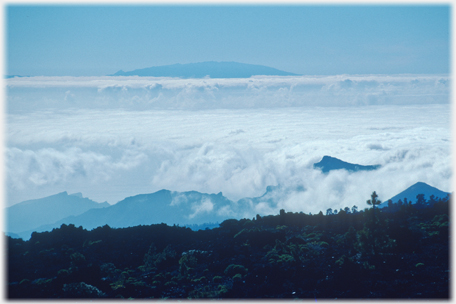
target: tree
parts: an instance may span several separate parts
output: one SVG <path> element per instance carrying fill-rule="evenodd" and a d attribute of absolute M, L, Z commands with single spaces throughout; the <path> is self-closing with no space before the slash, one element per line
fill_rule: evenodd
<path fill-rule="evenodd" d="M 375 191 L 371 194 L 371 199 L 369 200 L 367 200 L 367 204 L 370 205 L 374 206 L 373 207 L 374 219 L 376 215 L 375 212 L 375 206 L 381 204 L 381 201 L 379 200 L 377 200 L 378 195 L 377 195 Z"/>
<path fill-rule="evenodd" d="M 357 241 L 357 235 L 356 231 L 353 226 L 350 226 L 350 228 L 348 230 L 344 235 L 344 241 L 346 245 L 349 249 L 349 253 L 351 256 L 352 252 L 352 251 Z"/>
<path fill-rule="evenodd" d="M 186 254 L 182 256 L 179 261 L 179 270 L 182 275 L 187 275 L 191 269 L 195 268 L 197 264 L 197 259 L 194 255 L 188 254 Z"/>
<path fill-rule="evenodd" d="M 344 210 L 347 214 L 351 212 L 350 211 L 349 207 L 345 207 Z"/>
<path fill-rule="evenodd" d="M 416 201 L 417 206 L 421 207 L 425 205 L 426 201 L 424 197 L 424 194 L 418 194 L 416 197 L 417 201 L 417 203 Z"/>
<path fill-rule="evenodd" d="M 376 253 L 375 238 L 376 236 L 378 220 L 375 211 L 375 206 L 380 204 L 382 202 L 379 200 L 377 200 L 378 195 L 377 195 L 375 191 L 371 194 L 371 199 L 366 201 L 367 204 L 373 206 L 373 225 L 371 233 L 370 234 L 368 230 L 365 238 L 369 238 L 367 237 L 369 234 L 373 235 L 373 250 L 374 256 Z"/>
<path fill-rule="evenodd" d="M 357 213 L 358 209 L 359 208 L 355 205 L 354 205 L 351 210 L 353 214 L 354 213 Z"/>
<path fill-rule="evenodd" d="M 333 213 L 332 208 L 328 208 L 330 209 L 327 209 L 326 214 L 327 215 L 332 215 Z"/>
<path fill-rule="evenodd" d="M 371 195 L 371 200 L 367 200 L 367 204 L 373 206 L 372 212 L 373 214 L 373 218 L 365 223 L 364 229 L 360 231 L 360 242 L 361 248 L 367 252 L 371 251 L 375 257 L 378 250 L 382 250 L 396 246 L 395 245 L 395 240 L 390 239 L 388 235 L 385 232 L 387 229 L 388 222 L 383 219 L 379 218 L 375 213 L 375 206 L 381 204 L 381 200 L 377 200 L 377 195 L 375 191 Z"/>

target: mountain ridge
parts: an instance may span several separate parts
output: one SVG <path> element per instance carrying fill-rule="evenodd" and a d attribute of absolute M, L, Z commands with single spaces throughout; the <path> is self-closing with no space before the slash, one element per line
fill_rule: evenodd
<path fill-rule="evenodd" d="M 214 194 L 201 193 L 196 191 L 178 192 L 163 189 L 156 192 L 147 194 L 140 194 L 128 197 L 109 207 L 92 209 L 78 215 L 72 215 L 27 231 L 8 231 L 18 235 L 23 238 L 28 239 L 33 231 L 39 232 L 48 231 L 59 227 L 63 224 L 73 224 L 77 226 L 82 226 L 87 229 L 93 229 L 105 225 L 115 228 L 120 228 L 159 223 L 185 225 L 193 225 L 205 222 L 223 221 L 231 215 L 223 213 L 224 207 L 228 204 L 233 204 L 233 202 L 223 196 L 221 192 Z M 213 211 L 217 214 L 208 213 Z"/>
<path fill-rule="evenodd" d="M 29 230 L 24 229 L 20 231 L 8 231 L 9 235 L 18 236 L 27 240 L 34 231 L 38 232 L 49 231 L 64 224 L 72 224 L 83 227 L 88 230 L 107 225 L 113 228 L 121 228 L 162 223 L 170 225 L 198 225 L 205 222 L 207 223 L 222 222 L 228 218 L 238 219 L 245 216 L 246 212 L 254 211 L 255 204 L 261 203 L 273 208 L 275 201 L 275 192 L 289 191 L 278 186 L 268 186 L 265 193 L 258 197 L 242 198 L 235 202 L 228 199 L 220 192 L 216 194 L 201 193 L 196 191 L 178 192 L 164 189 L 148 194 L 140 194 L 128 197 L 115 204 L 102 208 L 92 208 L 78 215 L 72 215 L 35 227 Z M 399 196 L 402 200 L 406 196 L 410 201 L 415 202 L 416 194 L 407 192 L 410 188 L 423 191 L 424 190 L 427 200 L 433 193 L 435 197 L 444 198 L 448 193 L 421 182 L 418 182 L 392 198 L 395 204 L 394 198 Z M 70 196 L 65 191 L 53 196 Z M 378 207 L 381 208 L 387 206 L 387 200 Z M 296 188 L 295 191 L 305 191 L 305 188 Z"/>

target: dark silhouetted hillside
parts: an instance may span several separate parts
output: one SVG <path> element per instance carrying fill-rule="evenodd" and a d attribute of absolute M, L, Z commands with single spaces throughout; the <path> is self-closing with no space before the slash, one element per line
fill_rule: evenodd
<path fill-rule="evenodd" d="M 166 299 L 305 299 L 313 301 L 323 299 L 449 299 L 449 253 L 450 201 L 444 199 L 419 210 L 413 205 L 402 205 L 397 212 L 384 212 L 388 207 L 376 211 L 369 209 L 359 212 L 342 211 L 329 215 L 286 212 L 283 208 L 278 215 L 258 216 L 253 219 L 229 219 L 222 222 L 218 228 L 196 231 L 183 227 L 158 224 L 115 229 L 106 225 L 90 231 L 73 225 L 64 225 L 49 232 L 33 233 L 29 241 L 7 237 L 7 298 L 12 299 L 79 299 L 83 298 Z"/>

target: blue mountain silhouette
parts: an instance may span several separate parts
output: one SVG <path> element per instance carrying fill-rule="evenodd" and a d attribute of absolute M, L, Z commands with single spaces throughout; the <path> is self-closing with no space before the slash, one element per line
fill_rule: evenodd
<path fill-rule="evenodd" d="M 151 67 L 125 72 L 121 70 L 110 76 L 142 76 L 165 77 L 198 78 L 210 77 L 211 78 L 248 78 L 255 75 L 291 76 L 296 76 L 297 74 L 287 72 L 266 66 L 240 63 L 234 62 L 222 62 L 208 61 L 210 62 L 205 62 L 185 64 L 177 64 Z"/>
<path fill-rule="evenodd" d="M 423 182 L 418 182 L 405 190 L 394 196 L 391 199 L 393 203 L 397 203 L 401 199 L 404 203 L 404 198 L 408 198 L 406 199 L 413 204 L 417 203 L 416 202 L 416 196 L 419 194 L 424 194 L 424 199 L 428 201 L 432 194 L 436 199 L 440 198 L 443 199 L 450 193 L 442 191 Z M 388 203 L 388 200 L 386 200 L 377 207 L 381 208 L 386 207 Z"/>
<path fill-rule="evenodd" d="M 8 231 L 10 235 L 28 240 L 33 231 L 39 232 L 48 231 L 59 227 L 63 224 L 73 224 L 89 230 L 106 224 L 113 228 L 119 228 L 162 223 L 170 225 L 176 224 L 184 226 L 206 223 L 219 223 L 229 218 L 241 218 L 248 213 L 260 202 L 267 205 L 273 209 L 277 206 L 277 197 L 290 189 L 283 189 L 279 186 L 268 186 L 266 191 L 261 197 L 243 198 L 235 202 L 224 197 L 222 193 L 214 194 L 201 193 L 196 191 L 180 192 L 175 192 L 167 190 L 162 190 L 149 194 L 141 194 L 125 198 L 114 205 L 94 203 L 90 209 L 82 213 L 74 214 L 66 217 L 55 213 L 52 219 L 44 217 L 39 221 L 44 222 L 41 226 L 34 222 L 26 223 L 16 229 Z M 45 214 L 63 208 L 58 207 L 59 201 L 66 207 L 69 200 L 81 200 L 80 194 L 70 195 L 65 192 L 47 198 L 24 202 L 16 205 L 21 208 L 32 205 L 33 211 L 26 213 Z M 405 198 L 415 203 L 417 194 L 424 194 L 427 201 L 431 195 L 443 199 L 448 193 L 420 182 L 408 188 L 392 198 L 393 202 Z M 52 201 L 52 204 L 36 204 L 36 201 Z M 305 191 L 305 188 L 297 188 L 293 191 Z M 378 206 L 381 208 L 387 205 L 387 201 Z M 42 206 L 42 211 L 36 208 Z M 35 202 L 34 207 L 30 202 Z M 62 216 L 56 220 L 56 216 Z"/>
<path fill-rule="evenodd" d="M 14 230 L 8 231 L 16 234 L 25 239 L 28 239 L 33 231 L 39 232 L 48 231 L 59 227 L 63 224 L 73 224 L 77 226 L 81 226 L 89 230 L 106 224 L 114 228 L 121 228 L 142 225 L 149 225 L 158 223 L 188 225 L 215 222 L 220 222 L 231 216 L 223 212 L 223 207 L 233 203 L 233 202 L 224 197 L 221 192 L 217 194 L 207 194 L 194 191 L 184 192 L 174 192 L 167 190 L 161 190 L 154 193 L 148 194 L 141 194 L 126 198 L 119 202 L 106 208 L 95 209 L 91 209 L 81 214 L 66 216 L 53 221 L 49 221 L 45 224 L 40 226 L 36 226 L 29 230 Z"/>
<path fill-rule="evenodd" d="M 51 223 L 66 217 L 73 215 L 79 215 L 91 209 L 98 208 L 102 208 L 110 206 L 107 202 L 102 203 L 98 203 L 87 198 L 83 198 L 81 193 L 69 194 L 65 191 L 48 197 L 21 202 L 5 209 L 5 214 L 7 219 L 6 232 L 19 232 L 35 228 L 41 225 Z"/>
<path fill-rule="evenodd" d="M 355 172 L 365 170 L 374 170 L 378 169 L 381 165 L 373 165 L 363 166 L 365 165 L 352 164 L 330 156 L 324 156 L 320 162 L 316 163 L 314 163 L 314 168 L 318 168 L 322 170 L 323 173 L 327 173 L 333 170 L 338 170 L 343 169 L 349 171 Z"/>

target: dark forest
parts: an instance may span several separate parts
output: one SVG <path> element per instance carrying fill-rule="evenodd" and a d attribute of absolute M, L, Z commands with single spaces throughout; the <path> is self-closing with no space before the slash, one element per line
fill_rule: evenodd
<path fill-rule="evenodd" d="M 450 299 L 449 282 L 449 210 L 450 198 L 426 201 L 419 196 L 415 205 L 407 202 L 389 205 L 382 209 L 377 209 L 374 192 L 370 201 L 373 207 L 358 211 L 355 207 L 337 211 L 329 210 L 316 214 L 294 213 L 282 209 L 278 215 L 260 216 L 250 219 L 227 219 L 216 228 L 194 231 L 187 227 L 159 224 L 115 229 L 106 225 L 89 231 L 70 224 L 48 232 L 34 233 L 28 241 L 6 237 L 7 263 L 7 297 L 11 299 L 86 298 L 116 298 L 191 299 L 195 298 L 236 299 L 292 298 L 309 299 Z"/>

